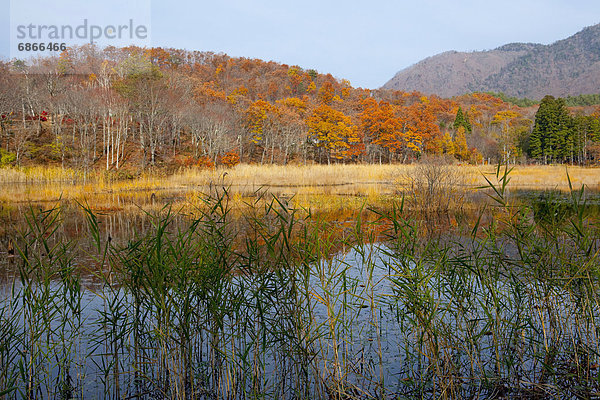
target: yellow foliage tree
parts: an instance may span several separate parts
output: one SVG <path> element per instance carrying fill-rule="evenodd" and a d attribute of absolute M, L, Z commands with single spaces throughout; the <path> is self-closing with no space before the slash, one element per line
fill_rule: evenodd
<path fill-rule="evenodd" d="M 470 153 L 467 145 L 465 131 L 464 127 L 460 126 L 457 131 L 455 136 L 453 146 L 454 144 L 454 153 L 457 158 L 462 161 L 468 161 L 470 158 Z"/>
<path fill-rule="evenodd" d="M 309 129 L 309 136 L 315 143 L 317 147 L 325 149 L 328 161 L 332 158 L 340 160 L 346 159 L 361 152 L 361 142 L 357 127 L 352 123 L 351 118 L 340 112 L 325 104 L 321 104 L 318 108 L 316 108 L 306 122 Z"/>
<path fill-rule="evenodd" d="M 454 143 L 452 137 L 449 132 L 446 132 L 443 137 L 442 140 L 441 144 L 442 150 L 444 154 L 454 155 L 455 151 L 455 148 Z"/>
<path fill-rule="evenodd" d="M 515 121 L 522 115 L 512 110 L 504 110 L 496 113 L 492 119 L 491 124 L 499 127 L 498 139 L 503 161 L 504 162 L 510 161 L 511 157 L 518 155 L 517 136 L 518 131 L 515 127 Z"/>
<path fill-rule="evenodd" d="M 249 106 L 245 113 L 245 120 L 248 131 L 252 134 L 252 143 L 259 144 L 263 141 L 266 127 L 269 121 L 268 118 L 268 114 L 272 108 L 271 104 L 263 100 L 257 100 Z"/>

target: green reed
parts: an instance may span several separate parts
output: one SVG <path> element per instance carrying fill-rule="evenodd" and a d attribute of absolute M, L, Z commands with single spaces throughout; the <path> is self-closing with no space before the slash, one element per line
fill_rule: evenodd
<path fill-rule="evenodd" d="M 194 210 L 174 210 L 168 206 L 146 217 L 150 226 L 122 243 L 112 238 L 90 206 L 82 205 L 89 235 L 76 241 L 65 240 L 62 209 L 31 210 L 27 217 L 27 228 L 17 240 L 15 281 L 5 287 L 0 309 L 0 396 L 4 398 L 167 398 L 182 399 L 311 398 L 348 399 L 352 398 L 597 397 L 600 362 L 598 330 L 599 296 L 598 229 L 586 213 L 586 192 L 572 189 L 568 206 L 528 206 L 512 200 L 509 188 L 510 170 L 498 168 L 485 187 L 491 200 L 474 224 L 455 235 L 423 235 L 433 223 L 405 210 L 402 198 L 387 211 L 375 211 L 375 222 L 366 223 L 359 217 L 352 226 L 339 221 L 327 222 L 299 212 L 280 199 L 257 193 L 255 201 L 244 206 L 242 216 L 235 214 L 226 189 L 216 191 Z M 177 223 L 183 214 L 187 222 Z"/>

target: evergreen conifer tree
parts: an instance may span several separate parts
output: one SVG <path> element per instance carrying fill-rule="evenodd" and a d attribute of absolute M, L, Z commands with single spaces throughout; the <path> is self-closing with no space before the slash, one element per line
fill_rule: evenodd
<path fill-rule="evenodd" d="M 550 162 L 561 162 L 566 160 L 571 157 L 574 150 L 573 145 L 573 120 L 569 113 L 563 98 L 556 99 L 552 96 L 545 96 L 542 100 L 535 117 L 534 127 L 530 138 L 529 155 L 537 160 L 546 164 Z"/>
<path fill-rule="evenodd" d="M 457 131 L 459 127 L 463 127 L 467 133 L 471 133 L 472 132 L 472 128 L 469 120 L 468 115 L 465 111 L 464 114 L 461 107 L 459 107 L 457 111 L 457 112 L 453 126 L 453 128 Z"/>

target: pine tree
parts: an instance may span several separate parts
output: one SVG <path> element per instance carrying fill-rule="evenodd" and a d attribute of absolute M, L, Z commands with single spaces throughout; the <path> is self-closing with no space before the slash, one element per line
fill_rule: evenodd
<path fill-rule="evenodd" d="M 530 137 L 528 153 L 530 157 L 539 160 L 543 160 L 543 139 L 540 130 L 535 130 L 535 127 Z"/>
<path fill-rule="evenodd" d="M 453 127 L 457 131 L 460 126 L 464 126 L 464 117 L 463 112 L 461 107 L 459 107 L 457 111 L 457 112 L 453 126 Z"/>
<path fill-rule="evenodd" d="M 471 133 L 472 131 L 472 127 L 469 119 L 468 112 L 465 111 L 464 116 L 464 122 L 463 126 L 465 127 L 466 132 Z"/>
<path fill-rule="evenodd" d="M 467 133 L 471 133 L 472 132 L 472 128 L 468 117 L 468 113 L 465 112 L 463 113 L 462 109 L 459 105 L 453 126 L 453 128 L 457 131 L 459 127 L 463 127 Z"/>
<path fill-rule="evenodd" d="M 535 122 L 530 141 L 529 155 L 541 162 L 546 163 L 555 161 L 562 162 L 572 157 L 573 147 L 573 120 L 568 111 L 563 98 L 556 99 L 552 96 L 545 96 L 542 100 L 535 117 Z"/>

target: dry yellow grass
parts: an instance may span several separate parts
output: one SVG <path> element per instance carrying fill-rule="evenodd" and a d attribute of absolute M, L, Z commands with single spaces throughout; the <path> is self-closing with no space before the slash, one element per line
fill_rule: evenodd
<path fill-rule="evenodd" d="M 234 168 L 209 170 L 195 169 L 186 169 L 167 177 L 158 177 L 149 174 L 133 180 L 111 180 L 101 173 L 87 175 L 88 183 L 71 183 L 83 181 L 81 172 L 67 169 L 38 167 L 25 169 L 0 169 L 0 202 L 9 203 L 30 201 L 87 200 L 103 207 L 114 207 L 124 203 L 148 203 L 153 192 L 158 197 L 168 197 L 174 194 L 183 199 L 196 196 L 200 192 L 206 193 L 213 187 L 228 187 L 239 199 L 254 197 L 256 192 L 265 190 L 279 196 L 288 197 L 295 196 L 302 205 L 310 204 L 310 198 L 330 199 L 334 196 L 359 196 L 373 200 L 378 196 L 395 194 L 406 189 L 407 180 L 415 171 L 416 165 L 329 165 L 279 166 L 239 165 Z M 592 188 L 598 188 L 600 181 L 600 168 L 591 168 L 556 166 L 516 166 L 511 174 L 510 188 L 568 190 L 567 170 L 574 186 L 579 187 L 584 184 Z M 491 166 L 450 166 L 463 177 L 464 184 L 468 187 L 482 186 L 486 184 L 483 174 L 492 174 L 496 169 Z"/>
<path fill-rule="evenodd" d="M 511 179 L 510 186 L 514 188 L 529 189 L 550 189 L 569 190 L 567 172 L 575 189 L 585 185 L 590 188 L 597 189 L 600 185 L 600 168 L 569 166 L 561 166 L 557 165 L 555 166 L 516 166 L 510 175 Z M 491 172 L 494 168 L 487 168 L 487 172 Z"/>
<path fill-rule="evenodd" d="M 317 187 L 322 186 L 339 187 L 355 185 L 390 185 L 394 183 L 394 176 L 399 166 L 391 165 L 325 165 L 291 166 L 271 165 L 267 166 L 253 165 L 239 165 L 234 168 L 210 170 L 187 169 L 172 176 L 168 181 L 182 185 L 204 185 L 211 183 L 229 185 L 243 191 L 254 191 L 264 187 L 277 188 L 293 188 L 294 193 L 304 187 Z"/>
<path fill-rule="evenodd" d="M 80 171 L 68 168 L 53 167 L 33 166 L 35 167 L 13 168 L 0 168 L 0 183 L 8 184 L 19 183 L 30 183 L 53 182 L 74 182 L 83 180 L 84 174 Z"/>
<path fill-rule="evenodd" d="M 183 171 L 169 178 L 170 182 L 184 186 L 192 184 L 206 185 L 210 182 L 233 186 L 233 190 L 250 191 L 267 187 L 274 192 L 292 193 L 355 194 L 361 195 L 394 193 L 402 190 L 402 186 L 408 183 L 406 178 L 412 175 L 417 165 L 329 165 L 283 166 L 238 165 L 234 168 L 207 171 L 191 169 Z M 555 189 L 568 190 L 567 170 L 574 187 L 583 185 L 596 189 L 600 184 L 600 168 L 568 166 L 517 166 L 512 170 L 510 187 L 516 189 Z M 456 170 L 461 176 L 465 185 L 475 187 L 486 185 L 484 175 L 494 175 L 496 168 L 492 166 L 472 166 L 454 165 L 449 167 Z"/>

